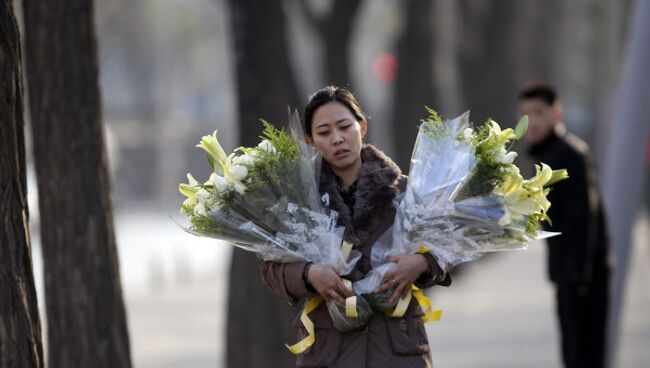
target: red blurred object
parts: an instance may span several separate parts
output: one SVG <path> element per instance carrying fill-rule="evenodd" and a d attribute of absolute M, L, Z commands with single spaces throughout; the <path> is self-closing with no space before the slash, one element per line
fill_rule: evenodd
<path fill-rule="evenodd" d="M 383 53 L 374 59 L 372 66 L 372 70 L 375 77 L 382 83 L 386 85 L 391 84 L 394 80 L 396 76 L 398 63 L 396 57 L 391 53 Z"/>

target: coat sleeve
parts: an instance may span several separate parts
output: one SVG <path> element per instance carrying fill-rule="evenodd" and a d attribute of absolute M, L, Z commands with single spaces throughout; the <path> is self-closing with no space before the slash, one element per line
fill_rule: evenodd
<path fill-rule="evenodd" d="M 593 224 L 592 213 L 590 206 L 589 194 L 590 188 L 587 178 L 589 169 L 585 157 L 574 153 L 567 158 L 566 167 L 569 174 L 569 179 L 554 185 L 552 190 L 556 191 L 555 202 L 556 210 L 553 214 L 559 214 L 556 219 L 551 215 L 553 223 L 551 229 L 562 232 L 558 240 L 562 242 L 566 256 L 564 273 L 571 277 L 585 276 L 585 272 L 589 271 L 591 261 L 589 258 L 588 243 L 590 228 Z"/>
<path fill-rule="evenodd" d="M 441 269 L 433 255 L 429 253 L 423 253 L 423 255 L 426 259 L 428 264 L 428 271 L 424 273 L 418 278 L 414 284 L 420 289 L 424 289 L 432 287 L 436 285 L 447 286 L 451 285 L 452 281 L 451 275 L 446 271 Z M 432 275 L 440 275 L 441 273 L 443 277 L 438 279 L 434 279 Z"/>
<path fill-rule="evenodd" d="M 315 294 L 309 290 L 303 279 L 302 275 L 307 263 L 305 262 L 282 263 L 269 261 L 261 261 L 260 266 L 261 276 L 265 284 L 275 293 L 286 299 L 290 304 L 295 305 L 298 299 L 314 296 Z"/>

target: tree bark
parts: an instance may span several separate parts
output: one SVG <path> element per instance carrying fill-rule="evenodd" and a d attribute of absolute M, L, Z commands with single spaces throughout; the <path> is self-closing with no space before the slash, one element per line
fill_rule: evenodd
<path fill-rule="evenodd" d="M 263 118 L 277 125 L 283 125 L 287 120 L 287 106 L 296 107 L 298 100 L 288 54 L 285 31 L 285 23 L 281 2 L 261 0 L 230 0 L 231 22 L 236 69 L 236 82 L 238 95 L 237 108 L 239 120 L 240 144 L 248 146 L 256 144 L 262 128 L 258 118 Z M 228 300 L 227 352 L 227 367 L 293 367 L 295 359 L 283 345 L 295 341 L 296 333 L 291 323 L 296 311 L 278 296 L 272 293 L 262 282 L 259 269 L 259 260 L 251 254 L 235 248 L 230 271 L 230 284 Z"/>
<path fill-rule="evenodd" d="M 38 184 L 48 326 L 48 364 L 50 368 L 65 367 L 131 367 L 131 362 L 127 325 L 121 287 L 110 197 L 110 189 L 101 113 L 97 54 L 92 1 L 51 0 L 47 1 L 24 1 L 26 60 Z"/>
<path fill-rule="evenodd" d="M 12 0 L 0 3 L 0 94 L 0 217 L 2 223 L 0 233 L 0 367 L 43 367 L 43 356 L 41 338 L 41 331 L 32 265 L 28 218 L 24 129 L 22 91 L 21 56 L 19 31 L 15 17 Z"/>
<path fill-rule="evenodd" d="M 460 78 L 466 107 L 471 110 L 472 120 L 478 124 L 491 117 L 505 127 L 513 127 L 516 122 L 517 93 L 524 83 L 534 80 L 552 81 L 557 73 L 556 61 L 560 34 L 558 23 L 565 21 L 563 9 L 564 3 L 557 0 L 541 2 L 530 0 L 463 0 L 459 2 L 460 11 L 459 28 L 459 54 Z"/>
<path fill-rule="evenodd" d="M 392 127 L 396 150 L 395 161 L 405 173 L 409 171 L 412 150 L 417 132 L 417 123 L 428 115 L 424 106 L 436 107 L 433 70 L 434 66 L 432 9 L 433 3 L 429 0 L 409 0 L 402 3 L 404 18 L 404 28 L 397 41 L 396 53 L 398 64 L 394 90 Z"/>
<path fill-rule="evenodd" d="M 309 6 L 309 2 L 300 0 L 298 3 L 309 21 L 315 28 L 323 44 L 322 54 L 324 61 L 325 83 L 346 87 L 351 84 L 350 67 L 350 41 L 354 27 L 356 15 L 361 4 L 361 0 L 332 0 L 331 9 L 328 14 L 320 16 L 316 14 Z"/>
<path fill-rule="evenodd" d="M 493 118 L 503 125 L 509 125 L 513 124 L 515 108 L 517 85 L 515 77 L 516 49 L 513 41 L 515 36 L 513 26 L 518 4 L 516 0 L 485 1 L 465 0 L 459 3 L 461 11 L 460 32 L 460 52 L 459 59 L 461 83 L 466 106 L 471 110 L 472 120 L 478 124 L 489 118 Z"/>

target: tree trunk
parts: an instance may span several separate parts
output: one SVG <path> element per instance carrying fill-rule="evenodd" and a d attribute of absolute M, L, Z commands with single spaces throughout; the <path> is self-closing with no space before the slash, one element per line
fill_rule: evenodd
<path fill-rule="evenodd" d="M 323 48 L 321 52 L 324 60 L 325 83 L 346 87 L 351 84 L 350 67 L 350 43 L 357 13 L 361 4 L 361 0 L 332 0 L 331 8 L 328 14 L 320 16 L 315 14 L 309 5 L 309 1 L 297 1 L 308 20 L 315 28 L 323 44 Z"/>
<path fill-rule="evenodd" d="M 2 224 L 0 233 L 0 367 L 43 367 L 43 356 L 41 338 L 41 329 L 32 266 L 28 219 L 23 109 L 22 96 L 21 57 L 19 32 L 13 9 L 13 0 L 8 0 L 0 4 L 0 93 L 0 217 Z"/>
<path fill-rule="evenodd" d="M 48 364 L 50 368 L 67 367 L 131 367 L 131 362 L 126 317 L 123 302 L 113 221 L 108 170 L 101 119 L 100 93 L 98 82 L 98 65 L 92 1 L 51 0 L 47 1 L 24 1 L 26 60 L 34 141 L 34 150 L 38 183 L 48 328 Z"/>
<path fill-rule="evenodd" d="M 517 50 L 513 41 L 516 35 L 513 25 L 518 5 L 516 0 L 482 1 L 466 0 L 459 3 L 461 11 L 459 46 L 460 50 L 459 60 L 462 89 L 467 108 L 471 110 L 472 121 L 479 123 L 491 117 L 506 126 L 514 124 L 517 86 L 515 69 Z"/>
<path fill-rule="evenodd" d="M 433 41 L 432 9 L 433 3 L 429 0 L 410 0 L 403 2 L 404 28 L 398 39 L 396 52 L 398 63 L 393 102 L 393 131 L 396 150 L 395 161 L 405 173 L 409 170 L 412 148 L 414 144 L 419 120 L 428 116 L 424 106 L 435 108 L 436 104 L 434 93 L 434 73 Z"/>
<path fill-rule="evenodd" d="M 278 125 L 283 125 L 287 120 L 287 105 L 297 107 L 296 89 L 289 61 L 284 26 L 285 22 L 281 2 L 261 0 L 230 0 L 232 34 L 235 56 L 238 97 L 237 108 L 239 120 L 240 143 L 247 146 L 256 144 L 261 130 L 260 117 Z M 227 353 L 226 366 L 235 368 L 258 367 L 293 367 L 295 359 L 283 345 L 296 340 L 296 333 L 291 323 L 296 311 L 278 296 L 272 293 L 262 282 L 259 269 L 259 260 L 253 255 L 235 248 L 230 271 L 230 285 L 228 302 Z"/>

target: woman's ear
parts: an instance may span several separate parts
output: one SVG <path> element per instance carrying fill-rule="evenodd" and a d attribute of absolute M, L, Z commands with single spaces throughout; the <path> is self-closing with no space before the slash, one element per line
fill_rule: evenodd
<path fill-rule="evenodd" d="M 305 134 L 305 140 L 308 144 L 313 146 L 314 142 L 313 141 L 313 137 L 311 135 L 307 134 Z"/>
<path fill-rule="evenodd" d="M 359 123 L 360 125 L 360 129 L 361 137 L 364 138 L 367 132 L 368 126 L 367 121 L 365 118 Z"/>

